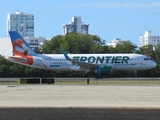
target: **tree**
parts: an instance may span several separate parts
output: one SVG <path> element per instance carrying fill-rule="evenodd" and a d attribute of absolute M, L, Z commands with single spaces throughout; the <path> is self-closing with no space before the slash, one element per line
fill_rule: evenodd
<path fill-rule="evenodd" d="M 157 64 L 159 60 L 158 59 L 157 52 L 158 54 L 158 49 L 156 50 L 152 49 L 154 48 L 154 46 L 150 44 L 150 45 L 143 46 L 139 48 L 139 51 L 138 49 L 136 53 L 145 55 L 149 57 L 149 58 L 153 60 L 154 60 Z M 148 77 L 155 76 L 159 70 L 157 68 L 159 66 L 156 66 L 156 68 L 151 69 L 148 70 L 138 71 L 139 76 L 144 76 Z"/>
<path fill-rule="evenodd" d="M 42 53 L 49 54 L 56 54 L 61 52 L 59 50 L 60 46 L 61 42 L 62 44 L 62 37 L 64 36 L 60 35 L 58 35 L 54 37 L 49 40 L 46 40 L 43 44 L 42 46 L 41 44 L 41 47 L 39 51 Z"/>
<path fill-rule="evenodd" d="M 117 46 L 115 48 L 111 47 L 110 50 L 111 53 L 135 53 L 135 52 L 137 48 L 137 46 L 132 44 L 131 42 L 125 42 L 122 44 L 115 45 Z"/>
<path fill-rule="evenodd" d="M 102 53 L 106 51 L 107 51 L 107 47 L 103 45 L 105 45 L 105 40 L 102 40 L 99 36 L 86 34 L 74 33 L 69 33 L 63 36 L 59 35 L 58 35 L 54 37 L 50 40 L 44 42 L 44 43 L 41 47 L 41 52 L 46 54 L 48 53 L 50 54 L 61 53 L 62 49 L 70 53 Z"/>
<path fill-rule="evenodd" d="M 151 57 L 157 64 L 156 68 L 152 69 L 152 74 L 155 76 L 159 76 L 160 74 L 160 44 L 158 44 L 155 50 L 155 52 L 153 49 L 151 56 Z"/>
<path fill-rule="evenodd" d="M 139 48 L 139 51 L 138 49 L 137 53 L 145 55 L 151 58 L 154 58 L 153 54 L 154 55 L 153 45 L 149 44 L 151 45 L 147 45 Z"/>

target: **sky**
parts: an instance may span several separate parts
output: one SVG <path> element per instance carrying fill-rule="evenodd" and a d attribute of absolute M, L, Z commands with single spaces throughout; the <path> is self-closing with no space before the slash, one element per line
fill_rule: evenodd
<path fill-rule="evenodd" d="M 151 30 L 152 35 L 160 35 L 160 1 L 158 0 L 100 0 L 3 0 L 1 1 L 0 14 L 0 38 L 4 38 L 6 34 L 6 26 L 7 14 L 14 13 L 18 11 L 27 13 L 28 14 L 34 14 L 34 24 L 35 37 L 41 36 L 47 38 L 51 38 L 57 35 L 63 35 L 63 29 L 62 24 L 68 24 L 71 20 L 72 16 L 81 16 L 81 19 L 84 24 L 89 24 L 89 34 L 94 35 L 98 35 L 102 39 L 103 39 L 108 43 L 115 38 L 119 38 L 123 40 L 129 40 L 135 44 L 139 47 L 139 37 L 143 35 L 147 30 Z"/>

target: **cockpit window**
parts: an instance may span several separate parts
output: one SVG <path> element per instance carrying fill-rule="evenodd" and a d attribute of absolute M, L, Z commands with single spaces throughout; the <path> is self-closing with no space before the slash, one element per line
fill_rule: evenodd
<path fill-rule="evenodd" d="M 150 60 L 150 58 L 144 58 L 144 60 Z"/>

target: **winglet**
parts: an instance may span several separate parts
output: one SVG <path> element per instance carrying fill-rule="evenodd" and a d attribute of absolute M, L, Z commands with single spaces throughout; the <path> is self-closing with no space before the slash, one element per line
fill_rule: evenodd
<path fill-rule="evenodd" d="M 62 52 L 64 56 L 67 60 L 70 60 L 69 56 L 67 54 L 63 49 Z"/>

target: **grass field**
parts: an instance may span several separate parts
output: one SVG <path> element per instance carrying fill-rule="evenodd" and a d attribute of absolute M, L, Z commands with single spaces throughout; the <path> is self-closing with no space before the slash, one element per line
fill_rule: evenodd
<path fill-rule="evenodd" d="M 103 80 L 95 81 L 97 80 L 91 80 L 89 83 L 91 85 L 98 85 L 96 84 L 101 85 L 160 85 L 160 81 L 156 80 L 152 81 L 147 80 L 145 81 L 146 80 L 141 81 L 137 80 L 127 80 L 129 81 L 125 80 L 118 81 L 112 80 L 114 81 L 109 80 L 108 82 L 108 80 L 104 81 L 105 80 L 101 81 Z M 82 82 L 78 81 L 79 82 L 75 81 L 76 82 L 70 81 L 71 82 L 67 81 L 69 82 L 63 81 L 59 81 L 54 83 L 58 85 L 65 84 L 79 84 L 84 85 L 88 83 L 86 81 L 80 81 Z"/>
<path fill-rule="evenodd" d="M 0 85 L 20 85 L 20 82 L 18 81 L 9 81 L 11 82 L 5 81 L 7 82 L 3 81 L 1 83 L 0 81 Z"/>
<path fill-rule="evenodd" d="M 160 80 L 97 80 L 99 81 L 94 80 L 90 80 L 89 83 L 89 85 L 160 85 Z M 55 81 L 54 84 L 51 85 L 87 85 L 87 81 L 82 80 L 80 81 L 72 81 L 74 80 L 70 81 L 69 80 L 67 81 Z M 20 84 L 20 83 L 19 79 L 18 81 L 6 81 L 0 82 L 0 85 L 27 85 L 25 84 Z M 45 85 L 49 83 L 44 83 L 46 84 L 41 84 L 41 85 Z M 33 84 L 35 85 L 39 85 L 40 84 Z"/>

